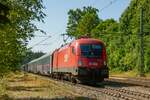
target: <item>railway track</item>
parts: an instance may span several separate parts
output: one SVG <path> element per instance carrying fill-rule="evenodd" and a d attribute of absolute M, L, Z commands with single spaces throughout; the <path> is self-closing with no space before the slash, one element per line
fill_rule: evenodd
<path fill-rule="evenodd" d="M 143 100 L 147 99 L 148 100 L 150 99 L 150 94 L 143 93 L 129 90 L 120 88 L 118 89 L 110 87 L 105 87 L 106 89 L 115 91 L 123 93 L 131 96 L 135 98 L 136 95 L 136 99 Z"/>
<path fill-rule="evenodd" d="M 74 92 L 77 93 L 81 94 L 82 95 L 94 98 L 99 98 L 99 96 L 103 94 L 105 95 L 113 98 L 112 100 L 116 99 L 121 100 L 150 100 L 150 94 L 148 94 L 140 92 L 133 91 L 125 89 L 120 88 L 116 88 L 108 86 L 107 85 L 103 87 L 95 86 L 97 87 L 93 86 L 86 85 L 80 84 L 74 84 L 70 82 L 62 80 L 61 81 L 56 79 L 55 80 L 53 79 L 56 83 L 57 82 L 60 82 L 57 84 L 67 85 L 72 87 L 75 88 Z M 42 78 L 49 80 L 53 78 L 51 78 L 43 76 L 42 76 Z"/>
<path fill-rule="evenodd" d="M 146 87 L 150 87 L 150 79 L 136 78 L 132 78 L 122 77 L 124 78 L 116 77 L 110 77 L 109 79 L 105 79 L 105 82 L 116 82 L 120 83 L 133 85 Z"/>
<path fill-rule="evenodd" d="M 85 89 L 86 88 L 89 92 L 89 90 L 97 92 L 99 94 L 103 93 L 104 94 L 114 97 L 118 99 L 129 100 L 150 100 L 150 95 L 148 94 L 143 93 L 129 90 L 118 88 L 114 88 L 105 86 L 104 88 L 100 88 L 88 86 L 83 85 L 79 84 L 76 85 L 79 87 L 81 87 Z"/>

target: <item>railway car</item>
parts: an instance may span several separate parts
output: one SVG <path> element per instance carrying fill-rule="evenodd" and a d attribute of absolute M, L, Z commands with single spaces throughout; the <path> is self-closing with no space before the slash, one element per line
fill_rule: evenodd
<path fill-rule="evenodd" d="M 51 60 L 52 56 L 50 52 L 49 54 L 47 54 L 30 62 L 25 66 L 28 67 L 28 72 L 29 72 L 45 75 L 50 75 L 52 71 L 52 58 Z"/>
<path fill-rule="evenodd" d="M 56 76 L 60 78 L 64 77 L 68 79 L 69 80 L 76 82 L 99 82 L 104 80 L 104 78 L 108 78 L 109 70 L 108 72 L 106 53 L 106 49 L 104 43 L 101 41 L 96 39 L 86 38 L 82 38 L 77 40 L 76 40 L 69 44 L 65 46 L 54 51 L 53 56 L 53 76 Z"/>

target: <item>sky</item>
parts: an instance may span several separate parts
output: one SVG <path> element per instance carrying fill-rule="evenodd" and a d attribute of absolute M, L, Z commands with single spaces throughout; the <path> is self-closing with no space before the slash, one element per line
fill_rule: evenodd
<path fill-rule="evenodd" d="M 99 14 L 99 18 L 104 20 L 109 18 L 113 18 L 118 21 L 120 16 L 129 4 L 130 2 L 130 0 L 43 0 L 43 3 L 45 7 L 44 12 L 47 16 L 45 18 L 45 23 L 41 23 L 37 22 L 34 23 L 38 26 L 37 27 L 43 30 L 47 33 L 46 35 L 39 33 L 41 32 L 36 32 L 33 34 L 37 35 L 29 41 L 29 43 L 28 47 L 32 47 L 32 50 L 35 52 L 41 51 L 47 53 L 51 52 L 57 48 L 59 48 L 63 43 L 63 38 L 61 35 L 61 34 L 66 33 L 67 22 L 68 18 L 68 14 L 67 14 L 70 9 L 82 8 L 85 6 L 91 6 L 97 8 L 99 11 L 98 16 Z M 41 45 L 35 45 L 38 44 L 41 40 L 46 40 L 39 44 Z M 45 36 L 52 36 L 50 37 L 43 37 Z M 37 37 L 39 36 L 44 36 L 42 37 Z M 114 1 L 114 3 L 111 2 Z"/>

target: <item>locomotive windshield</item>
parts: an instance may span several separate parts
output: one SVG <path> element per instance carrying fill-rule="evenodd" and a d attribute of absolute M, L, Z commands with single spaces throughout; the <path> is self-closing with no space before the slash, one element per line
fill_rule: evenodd
<path fill-rule="evenodd" d="M 102 52 L 102 46 L 99 44 L 81 44 L 80 46 L 81 52 L 81 56 L 86 57 L 100 57 Z"/>

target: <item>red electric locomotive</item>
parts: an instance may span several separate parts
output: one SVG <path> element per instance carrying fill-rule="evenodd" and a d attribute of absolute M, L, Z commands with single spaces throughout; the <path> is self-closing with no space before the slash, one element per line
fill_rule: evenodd
<path fill-rule="evenodd" d="M 104 80 L 104 78 L 108 78 L 109 74 L 109 73 L 107 65 L 106 50 L 105 46 L 103 42 L 97 39 L 85 38 L 80 38 L 63 47 L 58 49 L 53 52 L 53 62 L 52 64 L 53 68 L 52 72 L 52 76 L 56 76 L 60 78 L 65 78 L 72 81 L 77 82 L 99 82 Z"/>

